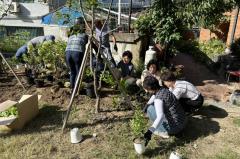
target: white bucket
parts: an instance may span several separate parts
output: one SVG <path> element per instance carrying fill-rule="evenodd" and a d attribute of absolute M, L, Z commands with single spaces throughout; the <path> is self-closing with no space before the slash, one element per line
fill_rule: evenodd
<path fill-rule="evenodd" d="M 176 152 L 172 152 L 170 155 L 169 159 L 182 159 L 182 157 L 180 156 L 181 155 Z"/>
<path fill-rule="evenodd" d="M 133 141 L 134 143 L 134 147 L 136 152 L 140 155 L 144 152 L 145 152 L 145 143 L 143 142 L 139 143 L 135 143 L 134 140 L 135 142 L 135 138 Z"/>
<path fill-rule="evenodd" d="M 155 59 L 156 59 L 156 51 L 155 51 L 153 46 L 149 46 L 149 50 L 146 51 L 145 55 L 145 59 L 144 64 L 146 69 L 148 63 L 149 63 L 150 60 Z"/>
<path fill-rule="evenodd" d="M 81 134 L 80 133 L 78 128 L 73 128 L 70 133 L 71 141 L 71 143 L 79 143 L 83 138 Z"/>

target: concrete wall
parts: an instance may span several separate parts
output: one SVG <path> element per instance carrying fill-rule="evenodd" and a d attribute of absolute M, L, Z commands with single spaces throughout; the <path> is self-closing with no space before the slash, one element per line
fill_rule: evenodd
<path fill-rule="evenodd" d="M 0 22 L 0 25 L 6 26 L 29 27 L 42 27 L 41 20 L 42 16 L 48 13 L 49 13 L 49 6 L 45 4 L 35 3 L 20 3 L 20 12 L 14 14 L 10 14 L 2 19 Z"/>
<path fill-rule="evenodd" d="M 47 14 L 47 12 L 48 14 L 50 10 L 49 5 L 40 3 L 20 3 L 20 14 L 25 16 L 34 17 L 39 17 Z"/>
<path fill-rule="evenodd" d="M 135 66 L 137 66 L 138 65 L 141 58 L 142 44 L 143 44 L 142 41 L 138 35 L 139 34 L 129 33 L 114 33 L 114 35 L 116 38 L 117 42 L 118 52 L 117 52 L 113 49 L 113 45 L 111 42 L 111 48 L 114 59 L 118 62 L 121 60 L 122 53 L 127 50 L 131 51 L 133 54 L 133 59 L 132 61 Z"/>
<path fill-rule="evenodd" d="M 55 36 L 56 40 L 60 39 L 66 41 L 67 41 L 67 32 L 68 28 L 64 27 L 60 27 L 55 25 L 44 25 L 43 27 L 44 31 L 44 35 L 50 35 L 50 34 Z"/>

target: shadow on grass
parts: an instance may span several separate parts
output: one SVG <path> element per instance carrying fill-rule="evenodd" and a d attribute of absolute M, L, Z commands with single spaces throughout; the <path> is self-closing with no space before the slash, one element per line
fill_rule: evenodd
<path fill-rule="evenodd" d="M 182 133 L 174 137 L 173 141 L 170 141 L 170 139 L 165 139 L 157 140 L 157 145 L 159 146 L 152 149 L 147 149 L 147 150 L 144 155 L 150 158 L 151 158 L 158 155 L 162 155 L 172 151 L 175 151 L 176 147 L 180 147 L 186 145 L 184 144 L 190 143 L 198 139 L 199 138 L 205 137 L 209 135 L 218 133 L 220 129 L 219 123 L 211 119 L 214 118 L 222 118 L 227 117 L 228 113 L 225 110 L 215 106 L 211 105 L 207 106 L 205 106 L 198 112 L 193 116 L 188 117 L 188 122 Z"/>
<path fill-rule="evenodd" d="M 119 117 L 113 117 L 109 118 L 109 117 L 104 118 L 95 120 L 93 122 L 89 123 L 70 123 L 66 126 L 69 128 L 73 128 L 76 127 L 80 128 L 89 127 L 95 126 L 99 124 L 104 124 L 106 125 L 111 124 L 117 122 L 127 122 L 133 117 L 129 115 L 125 116 Z"/>
<path fill-rule="evenodd" d="M 39 114 L 30 122 L 26 125 L 25 126 L 23 133 L 28 133 L 39 132 L 55 130 L 55 129 L 60 128 L 63 123 L 63 116 L 65 115 L 65 111 L 61 110 L 61 107 L 53 105 L 45 105 L 39 110 Z"/>

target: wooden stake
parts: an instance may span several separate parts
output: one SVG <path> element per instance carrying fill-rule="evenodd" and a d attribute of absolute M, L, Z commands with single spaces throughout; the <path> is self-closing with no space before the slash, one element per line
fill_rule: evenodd
<path fill-rule="evenodd" d="M 62 133 L 64 130 L 64 129 L 66 126 L 70 113 L 74 99 L 77 89 L 77 88 L 80 82 L 81 84 L 82 80 L 83 73 L 82 73 L 85 68 L 83 67 L 85 67 L 85 63 L 87 60 L 87 58 L 89 54 L 89 48 L 90 40 L 87 45 L 87 50 L 86 48 L 85 52 L 81 66 L 78 74 L 77 79 L 75 83 L 75 84 L 72 95 L 71 96 L 70 103 L 68 105 L 67 113 L 64 119 L 62 129 Z"/>

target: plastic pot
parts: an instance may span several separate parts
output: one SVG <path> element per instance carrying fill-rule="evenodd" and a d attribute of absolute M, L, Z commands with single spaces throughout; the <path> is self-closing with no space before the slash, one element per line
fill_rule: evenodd
<path fill-rule="evenodd" d="M 95 96 L 94 87 L 92 83 L 87 83 L 85 87 L 86 91 L 86 95 L 90 97 L 91 98 L 95 98 Z"/>
<path fill-rule="evenodd" d="M 52 75 L 47 75 L 46 78 L 48 81 L 53 82 L 54 79 Z"/>
<path fill-rule="evenodd" d="M 135 151 L 138 152 L 136 153 L 140 155 L 144 153 L 146 148 L 145 147 L 145 142 L 143 138 L 134 138 L 133 140 Z"/>
<path fill-rule="evenodd" d="M 35 79 L 35 83 L 37 88 L 40 88 L 44 86 L 44 80 L 42 79 Z"/>
<path fill-rule="evenodd" d="M 27 76 L 27 82 L 29 85 L 33 85 L 35 82 L 34 83 L 34 78 L 30 76 Z"/>

